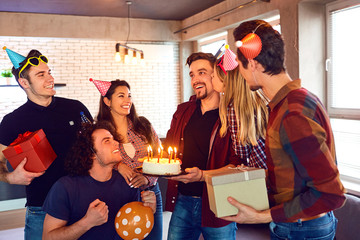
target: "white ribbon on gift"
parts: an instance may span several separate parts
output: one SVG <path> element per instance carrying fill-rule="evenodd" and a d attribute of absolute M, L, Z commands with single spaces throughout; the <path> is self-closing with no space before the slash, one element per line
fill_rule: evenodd
<path fill-rule="evenodd" d="M 249 179 L 249 174 L 247 170 L 248 169 L 249 169 L 248 167 L 242 164 L 243 165 L 238 166 L 234 168 L 232 167 L 228 167 L 229 169 L 240 170 L 238 171 L 243 171 L 244 173 L 245 180 L 248 181 Z"/>

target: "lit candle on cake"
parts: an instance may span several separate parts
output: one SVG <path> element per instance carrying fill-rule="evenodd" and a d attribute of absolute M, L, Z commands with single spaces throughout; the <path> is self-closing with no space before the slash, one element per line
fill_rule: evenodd
<path fill-rule="evenodd" d="M 159 164 L 160 156 L 160 152 L 161 152 L 159 147 L 158 149 L 158 162 Z"/>
<path fill-rule="evenodd" d="M 147 148 L 147 154 L 148 160 L 149 162 L 150 154 L 150 144 Z"/>
<path fill-rule="evenodd" d="M 168 148 L 169 158 L 169 164 L 172 157 L 173 151 L 171 147 Z"/>
<path fill-rule="evenodd" d="M 151 156 L 151 160 L 153 157 L 153 151 L 151 146 L 149 146 L 150 148 Z"/>
<path fill-rule="evenodd" d="M 176 159 L 177 149 L 178 148 L 174 147 L 174 162 L 176 162 Z"/>
<path fill-rule="evenodd" d="M 163 158 L 163 147 L 160 143 L 161 153 L 160 159 L 161 158 Z"/>

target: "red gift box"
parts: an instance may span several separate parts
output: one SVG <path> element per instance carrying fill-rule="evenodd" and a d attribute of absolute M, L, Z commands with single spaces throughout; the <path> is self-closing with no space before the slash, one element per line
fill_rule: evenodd
<path fill-rule="evenodd" d="M 26 157 L 27 161 L 24 167 L 26 171 L 33 172 L 41 172 L 46 170 L 57 157 L 51 146 L 48 141 L 44 132 L 42 129 L 32 132 L 27 132 L 23 134 L 19 134 L 18 138 L 6 148 L 3 152 L 4 155 L 14 169 L 18 166 L 21 161 Z"/>

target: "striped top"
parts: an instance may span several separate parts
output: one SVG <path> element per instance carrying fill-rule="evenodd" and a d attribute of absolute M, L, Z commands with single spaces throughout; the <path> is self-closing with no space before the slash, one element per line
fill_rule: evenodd
<path fill-rule="evenodd" d="M 287 222 L 302 218 L 314 216 L 341 207 L 345 200 L 344 188 L 340 180 L 336 160 L 334 140 L 329 118 L 320 100 L 314 95 L 301 86 L 301 80 L 294 80 L 281 88 L 274 97 L 269 104 L 270 112 L 266 138 L 266 150 L 268 170 L 268 185 L 272 219 L 276 222 Z"/>

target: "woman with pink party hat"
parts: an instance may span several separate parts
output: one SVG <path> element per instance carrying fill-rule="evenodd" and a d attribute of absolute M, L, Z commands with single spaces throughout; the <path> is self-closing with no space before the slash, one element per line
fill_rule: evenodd
<path fill-rule="evenodd" d="M 212 82 L 215 90 L 220 93 L 219 114 L 221 122 L 220 135 L 224 137 L 229 128 L 234 148 L 236 154 L 242 158 L 247 160 L 249 166 L 266 169 L 265 138 L 267 115 L 266 100 L 260 92 L 252 92 L 239 71 L 238 65 L 235 54 L 226 46 L 225 54 L 215 63 Z"/>
<path fill-rule="evenodd" d="M 155 150 L 160 143 L 158 136 L 149 121 L 144 117 L 137 115 L 132 99 L 130 90 L 130 86 L 125 80 L 117 80 L 109 82 L 96 80 L 91 79 L 102 95 L 100 101 L 99 112 L 96 118 L 98 121 L 105 120 L 111 122 L 115 127 L 118 134 L 123 142 L 119 148 L 123 161 L 117 166 L 120 173 L 131 187 L 144 189 L 146 188 L 156 193 L 157 208 L 154 217 L 154 226 L 150 234 L 146 239 L 162 240 L 162 201 L 160 189 L 156 177 L 147 177 L 132 170 L 143 164 L 137 160 L 147 156 L 147 148 L 149 144 Z"/>

